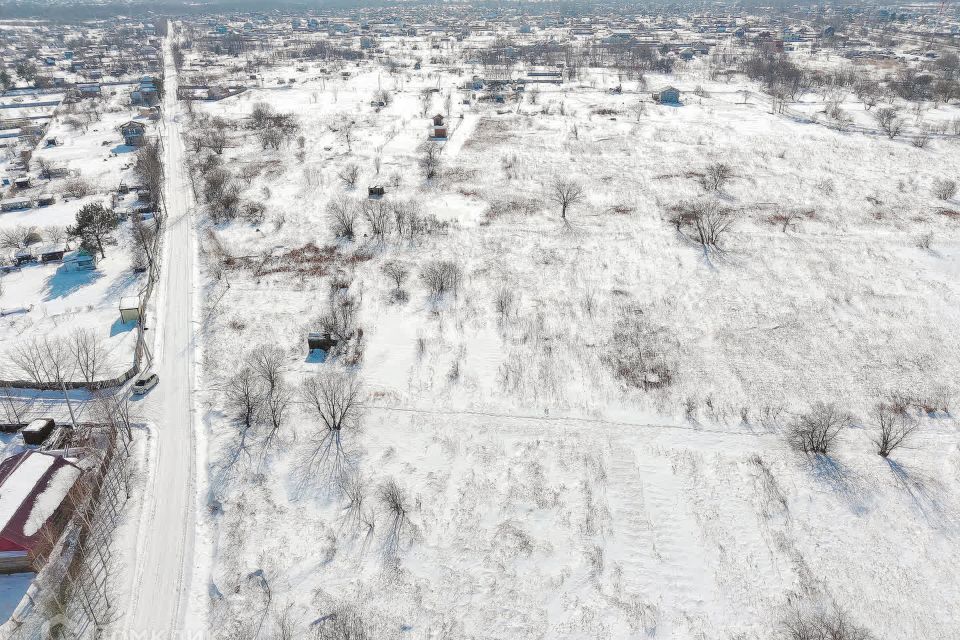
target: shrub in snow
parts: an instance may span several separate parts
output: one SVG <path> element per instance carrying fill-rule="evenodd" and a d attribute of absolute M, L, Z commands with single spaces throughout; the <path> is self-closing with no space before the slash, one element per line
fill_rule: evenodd
<path fill-rule="evenodd" d="M 842 430 L 851 424 L 852 420 L 850 415 L 831 404 L 818 403 L 813 406 L 809 412 L 800 416 L 789 426 L 788 434 L 788 440 L 791 446 L 800 452 L 828 455 L 832 447 Z"/>
<path fill-rule="evenodd" d="M 345 605 L 340 605 L 331 612 L 313 623 L 315 640 L 368 640 L 372 637 L 366 622 L 355 608 Z"/>
<path fill-rule="evenodd" d="M 957 183 L 953 180 L 937 178 L 933 180 L 932 189 L 933 194 L 939 199 L 944 201 L 949 200 L 955 196 L 957 191 Z"/>
<path fill-rule="evenodd" d="M 733 172 L 731 167 L 724 163 L 717 162 L 708 166 L 703 176 L 700 177 L 701 186 L 706 190 L 711 191 L 720 191 L 733 176 Z"/>
<path fill-rule="evenodd" d="M 447 293 L 457 294 L 462 280 L 462 270 L 458 265 L 450 261 L 433 261 L 424 266 L 420 274 L 420 278 L 432 296 L 437 299 Z"/>
<path fill-rule="evenodd" d="M 919 422 L 903 411 L 885 404 L 880 404 L 875 409 L 873 415 L 876 429 L 873 440 L 877 448 L 877 453 L 884 458 L 888 457 L 892 452 L 906 443 L 919 427 Z"/>
<path fill-rule="evenodd" d="M 847 612 L 837 607 L 834 607 L 828 611 L 822 611 L 805 608 L 798 608 L 789 614 L 783 624 L 783 636 L 788 640 L 871 640 L 875 637 L 869 630 L 854 623 Z"/>
<path fill-rule="evenodd" d="M 673 214 L 671 221 L 678 230 L 691 240 L 700 244 L 705 248 L 720 249 L 726 236 L 732 227 L 735 220 L 731 209 L 723 206 L 714 200 L 705 199 L 701 200 L 682 202 L 672 208 Z"/>
<path fill-rule="evenodd" d="M 645 318 L 640 310 L 629 309 L 621 311 L 621 317 L 617 320 L 604 357 L 611 367 L 615 376 L 631 387 L 646 390 L 671 385 L 676 374 L 676 365 L 671 355 L 676 351 L 675 341 L 666 328 L 654 325 Z"/>

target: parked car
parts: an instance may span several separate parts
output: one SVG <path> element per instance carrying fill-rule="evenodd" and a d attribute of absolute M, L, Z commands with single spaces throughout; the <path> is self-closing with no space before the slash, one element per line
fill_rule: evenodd
<path fill-rule="evenodd" d="M 157 385 L 159 381 L 157 374 L 153 373 L 148 374 L 142 374 L 138 377 L 133 386 L 133 395 L 143 395 Z"/>

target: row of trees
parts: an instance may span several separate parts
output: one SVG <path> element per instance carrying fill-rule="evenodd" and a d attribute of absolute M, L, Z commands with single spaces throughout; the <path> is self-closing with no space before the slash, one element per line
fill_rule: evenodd
<path fill-rule="evenodd" d="M 418 201 L 395 199 L 357 200 L 344 196 L 332 199 L 327 205 L 326 212 L 329 225 L 335 239 L 354 240 L 361 231 L 361 222 L 365 224 L 367 232 L 375 242 L 382 243 L 393 237 L 400 241 L 416 242 L 425 235 L 440 233 L 446 230 L 446 225 L 433 216 L 423 215 Z"/>
<path fill-rule="evenodd" d="M 799 416 L 788 426 L 787 437 L 789 445 L 798 451 L 809 454 L 829 455 L 842 432 L 855 424 L 855 417 L 833 404 L 817 403 L 808 412 Z M 885 458 L 906 444 L 916 432 L 919 427 L 919 422 L 902 404 L 880 403 L 874 408 L 871 417 L 873 431 L 872 440 L 879 455 Z"/>
<path fill-rule="evenodd" d="M 60 387 L 64 384 L 79 379 L 91 386 L 96 380 L 107 371 L 109 365 L 108 354 L 102 339 L 91 329 L 77 328 L 67 338 L 41 337 L 21 341 L 15 346 L 10 355 L 10 360 L 28 380 L 38 385 Z"/>

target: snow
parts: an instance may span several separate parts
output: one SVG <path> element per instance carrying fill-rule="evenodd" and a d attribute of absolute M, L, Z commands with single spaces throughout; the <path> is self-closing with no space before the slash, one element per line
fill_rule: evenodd
<path fill-rule="evenodd" d="M 956 141 L 937 138 L 925 150 L 858 131 L 838 132 L 758 103 L 739 104 L 745 83 L 712 83 L 692 65 L 682 78 L 649 77 L 650 85 L 673 84 L 686 91 L 683 108 L 654 106 L 639 118 L 630 108 L 646 92 L 606 93 L 614 78 L 595 70 L 585 82 L 542 88 L 538 104 L 455 105 L 443 179 L 425 183 L 415 162 L 427 130 L 418 103 L 419 89 L 463 81 L 430 65 L 423 72 L 391 81 L 394 103 L 374 114 L 368 101 L 382 80 L 378 69 L 351 66 L 351 78 L 306 79 L 287 66 L 265 72 L 265 83 L 298 76 L 294 88 L 257 89 L 195 109 L 237 123 L 261 100 L 299 117 L 305 149 L 262 150 L 248 129 L 231 130 L 224 165 L 241 178 L 242 196 L 269 204 L 263 224 L 200 222 L 204 235 L 196 238 L 180 133 L 187 117 L 171 99 L 165 106 L 169 223 L 153 339 L 160 384 L 141 407 L 154 425 L 124 630 L 209 629 L 245 637 L 260 620 L 275 635 L 285 611 L 299 632 L 343 601 L 357 604 L 379 637 L 574 638 L 770 638 L 790 602 L 838 603 L 885 637 L 952 639 L 960 623 L 958 447 L 957 421 L 942 409 L 957 397 L 960 237 L 954 221 L 939 213 L 928 185 L 955 164 Z M 283 350 L 285 380 L 292 389 L 312 373 L 348 366 L 307 356 L 305 338 L 326 306 L 337 269 L 359 301 L 365 353 L 355 370 L 365 387 L 363 430 L 344 436 L 352 464 L 366 485 L 371 527 L 347 517 L 343 497 L 323 473 L 305 474 L 303 460 L 318 423 L 305 404 L 295 399 L 276 447 L 230 467 L 239 436 L 220 390 L 251 348 L 267 343 Z M 323 208 L 335 196 L 363 197 L 365 184 L 384 183 L 390 200 L 414 200 L 448 227 L 416 242 L 333 239 Z M 641 317 L 659 330 L 657 347 L 677 366 L 673 383 L 647 391 L 625 383 L 610 364 L 613 330 L 624 317 Z M 211 232 L 233 256 L 279 255 L 310 242 L 335 249 L 331 271 L 322 275 L 230 269 L 218 280 L 206 256 L 199 274 L 193 248 L 209 241 Z M 838 402 L 858 417 L 829 458 L 800 456 L 785 444 L 784 426 L 816 400 Z M 898 391 L 940 410 L 915 413 L 922 427 L 911 447 L 886 460 L 873 453 L 869 409 Z M 702 196 L 735 206 L 739 217 L 723 253 L 703 250 L 675 232 L 669 207 Z M 433 301 L 416 278 L 425 262 L 454 259 L 465 271 L 458 295 Z M 588 198 L 562 223 L 544 187 L 557 174 L 583 182 Z M 396 542 L 376 489 L 390 478 L 409 496 L 409 520 Z M 691 174 L 721 159 L 734 167 L 735 177 L 720 194 L 705 194 Z M 380 269 L 388 259 L 411 265 L 406 301 L 398 302 Z M 358 122 L 351 152 L 329 127 L 347 116 Z M 347 161 L 362 167 L 356 192 L 336 177 Z M 811 212 L 784 231 L 773 214 L 794 208 Z M 514 307 L 500 315 L 493 304 L 503 287 L 516 294 Z M 935 233 L 935 249 L 917 247 L 917 235 Z M 707 91 L 703 99 L 688 93 L 698 83 Z M 935 117 L 957 117 L 955 104 Z"/>
<path fill-rule="evenodd" d="M 30 454 L 25 457 L 3 483 L 3 491 L 0 495 L 0 529 L 5 528 L 40 480 L 48 471 L 55 461 L 54 457 L 41 454 Z"/>
<path fill-rule="evenodd" d="M 151 432 L 150 457 L 144 491 L 145 497 L 133 539 L 136 545 L 130 559 L 132 569 L 125 615 L 118 623 L 122 632 L 138 634 L 187 634 L 198 627 L 194 619 L 198 599 L 193 591 L 195 517 L 200 505 L 202 480 L 196 476 L 195 455 L 197 426 L 194 422 L 193 399 L 194 378 L 193 349 L 194 247 L 190 193 L 182 159 L 181 112 L 176 100 L 176 83 L 170 55 L 167 50 L 166 98 L 162 128 L 167 171 L 165 200 L 168 219 L 163 248 L 162 273 L 154 306 L 157 320 L 151 328 L 155 358 L 150 369 L 159 376 L 160 383 L 143 401 L 139 414 L 158 428 Z"/>
<path fill-rule="evenodd" d="M 36 499 L 32 509 L 24 525 L 23 533 L 27 536 L 32 536 L 41 529 L 48 519 L 53 515 L 73 486 L 82 471 L 73 465 L 64 465 L 57 470 L 49 480 L 43 491 Z"/>

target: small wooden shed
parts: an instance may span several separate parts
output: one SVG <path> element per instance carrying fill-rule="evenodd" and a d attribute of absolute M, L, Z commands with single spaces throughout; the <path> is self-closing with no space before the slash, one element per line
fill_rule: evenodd
<path fill-rule="evenodd" d="M 307 340 L 308 344 L 309 351 L 320 350 L 328 352 L 338 344 L 337 339 L 333 338 L 329 333 L 313 332 L 308 334 Z"/>
<path fill-rule="evenodd" d="M 127 296 L 120 299 L 119 309 L 122 323 L 136 322 L 140 320 L 140 302 L 138 296 Z"/>
<path fill-rule="evenodd" d="M 32 421 L 20 431 L 26 445 L 38 446 L 42 445 L 52 433 L 55 427 L 55 421 L 51 418 L 43 418 Z"/>
<path fill-rule="evenodd" d="M 680 90 L 672 86 L 668 86 L 653 94 L 653 99 L 659 104 L 667 104 L 676 105 L 680 104 Z"/>

